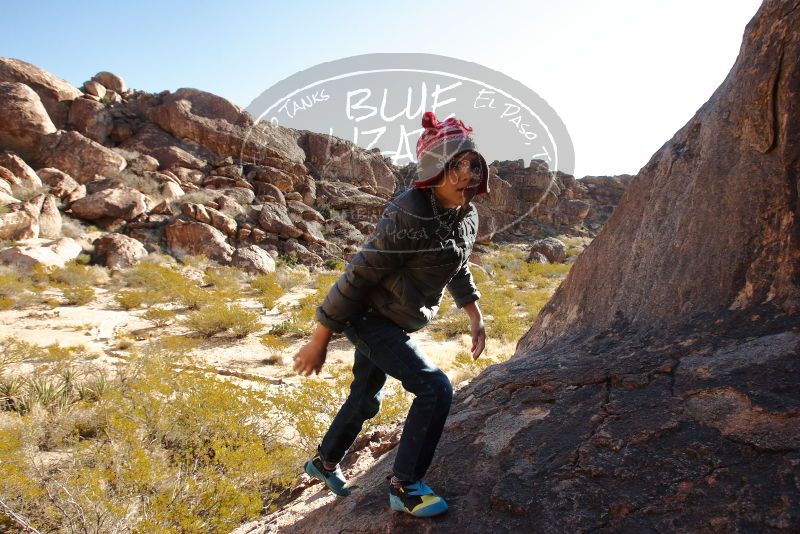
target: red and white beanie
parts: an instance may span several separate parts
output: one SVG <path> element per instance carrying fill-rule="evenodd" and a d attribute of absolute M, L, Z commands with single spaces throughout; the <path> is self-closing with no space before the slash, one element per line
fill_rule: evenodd
<path fill-rule="evenodd" d="M 474 194 L 485 194 L 489 192 L 489 175 L 488 166 L 483 156 L 478 151 L 477 146 L 471 135 L 472 128 L 465 126 L 461 120 L 452 117 L 439 122 L 433 112 L 425 112 L 422 117 L 422 125 L 425 129 L 417 143 L 417 176 L 414 186 L 425 188 L 435 184 L 440 178 L 448 161 L 455 156 L 466 151 L 475 152 L 479 157 L 482 169 L 482 179 Z"/>

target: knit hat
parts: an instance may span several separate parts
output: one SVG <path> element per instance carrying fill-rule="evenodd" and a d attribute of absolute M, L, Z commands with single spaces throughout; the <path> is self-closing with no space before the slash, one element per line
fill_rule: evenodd
<path fill-rule="evenodd" d="M 466 151 L 472 151 L 478 155 L 482 170 L 481 181 L 474 194 L 485 194 L 489 192 L 489 177 L 488 166 L 484 158 L 478 151 L 477 146 L 471 136 L 472 128 L 465 126 L 461 120 L 452 117 L 440 122 L 433 112 L 425 112 L 422 117 L 422 125 L 425 129 L 417 143 L 417 178 L 413 184 L 418 187 L 426 188 L 435 184 L 440 178 L 448 161 L 457 155 Z"/>

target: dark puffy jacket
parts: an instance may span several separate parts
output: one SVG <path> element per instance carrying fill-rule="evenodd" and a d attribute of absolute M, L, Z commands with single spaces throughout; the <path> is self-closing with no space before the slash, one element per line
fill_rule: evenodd
<path fill-rule="evenodd" d="M 445 209 L 430 189 L 412 187 L 390 201 L 369 240 L 346 266 L 345 271 L 331 288 L 323 302 L 316 310 L 316 319 L 335 332 L 342 332 L 349 321 L 370 306 L 409 333 L 424 327 L 437 314 L 445 286 L 453 297 L 458 309 L 481 298 L 467 265 L 477 235 L 478 223 L 478 211 L 471 202 L 465 207 Z M 448 214 L 452 219 L 453 231 L 448 235 L 445 218 Z M 440 216 L 435 218 L 431 202 L 435 202 Z"/>

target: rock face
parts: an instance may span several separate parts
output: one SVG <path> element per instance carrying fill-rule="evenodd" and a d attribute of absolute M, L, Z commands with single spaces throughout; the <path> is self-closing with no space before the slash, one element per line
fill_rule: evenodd
<path fill-rule="evenodd" d="M 93 220 L 107 218 L 130 220 L 145 212 L 147 208 L 146 196 L 138 191 L 128 187 L 123 186 L 107 188 L 89 195 L 72 203 L 70 208 L 74 215 L 87 220 Z"/>
<path fill-rule="evenodd" d="M 23 61 L 11 58 L 0 58 L 0 82 L 18 82 L 26 85 L 36 92 L 54 125 L 59 128 L 64 128 L 67 123 L 70 102 L 83 95 L 80 91 L 66 81 L 38 67 Z"/>
<path fill-rule="evenodd" d="M 41 178 L 37 174 L 24 160 L 15 154 L 8 152 L 0 152 L 0 166 L 4 167 L 10 171 L 14 176 L 10 180 L 10 184 L 30 189 L 34 189 L 42 186 Z"/>
<path fill-rule="evenodd" d="M 800 532 L 800 353 L 798 179 L 800 166 L 800 1 L 767 0 L 746 28 L 743 45 L 729 75 L 715 93 L 635 177 L 600 234 L 583 253 L 508 362 L 492 366 L 457 393 L 427 482 L 450 502 L 451 512 L 425 523 L 406 515 L 387 515 L 385 475 L 390 469 L 396 452 L 383 455 L 367 473 L 349 473 L 358 485 L 351 496 L 333 502 L 315 486 L 259 525 L 250 525 L 239 532 L 438 532 Z"/>
<path fill-rule="evenodd" d="M 278 234 L 286 238 L 295 238 L 302 235 L 303 231 L 295 227 L 284 208 L 278 204 L 267 202 L 263 207 L 259 216 L 259 223 L 264 230 Z"/>
<path fill-rule="evenodd" d="M 700 311 L 739 309 L 769 301 L 789 313 L 800 311 L 800 257 L 797 252 L 797 179 L 800 168 L 798 59 L 797 12 L 784 17 L 780 14 L 794 3 L 767 2 L 748 28 L 740 55 L 727 78 L 695 116 L 656 152 L 629 185 L 603 232 L 592 242 L 520 344 L 521 350 L 536 345 L 546 332 L 551 338 L 577 328 L 606 328 L 620 315 L 633 323 L 661 325 Z M 642 289 L 621 291 L 622 287 Z"/>
<path fill-rule="evenodd" d="M 0 264 L 9 265 L 22 269 L 29 269 L 37 265 L 42 265 L 48 267 L 62 267 L 68 262 L 78 257 L 82 251 L 81 245 L 73 239 L 67 237 L 63 237 L 56 240 L 31 239 L 20 242 L 15 246 L 0 250 Z"/>
<path fill-rule="evenodd" d="M 0 149 L 7 149 L 18 153 L 26 159 L 33 158 L 37 156 L 40 143 L 45 135 L 54 133 L 56 129 L 46 111 L 38 95 L 28 86 L 20 83 L 1 82 L 0 87 Z"/>
<path fill-rule="evenodd" d="M 630 175 L 625 174 L 614 176 L 585 176 L 577 180 L 586 190 L 587 201 L 591 204 L 591 208 L 583 223 L 592 230 L 599 230 L 606 222 L 618 204 L 625 190 L 634 177 Z"/>
<path fill-rule="evenodd" d="M 123 79 L 119 76 L 113 73 L 106 71 L 100 71 L 91 79 L 94 81 L 102 85 L 104 88 L 112 90 L 118 93 L 123 93 L 127 91 L 126 85 Z"/>
<path fill-rule="evenodd" d="M 566 247 L 564 243 L 556 238 L 548 237 L 536 241 L 531 245 L 529 261 L 531 257 L 538 253 L 542 255 L 551 263 L 563 263 L 566 258 Z"/>
<path fill-rule="evenodd" d="M 234 158 L 256 163 L 260 162 L 267 157 L 277 157 L 301 163 L 305 156 L 297 143 L 298 134 L 291 130 L 268 123 L 255 126 L 251 118 L 230 102 L 213 94 L 195 89 L 183 88 L 165 97 L 160 105 L 151 111 L 151 120 L 165 130 L 179 138 L 188 138 L 206 147 L 219 156 L 230 156 Z"/>
<path fill-rule="evenodd" d="M 69 114 L 69 123 L 78 131 L 88 138 L 101 144 L 105 143 L 111 133 L 113 126 L 113 121 L 110 113 L 104 104 L 88 98 L 79 98 L 72 102 Z"/>
<path fill-rule="evenodd" d="M 380 153 L 368 152 L 357 147 L 351 142 L 327 135 L 311 132 L 306 135 L 305 142 L 309 162 L 316 167 L 320 177 L 371 187 L 372 193 L 387 199 L 393 197 L 396 191 L 398 179 L 392 168 Z"/>
<path fill-rule="evenodd" d="M 208 224 L 178 219 L 165 228 L 165 234 L 168 246 L 175 256 L 181 257 L 187 254 L 192 255 L 203 255 L 222 263 L 230 262 L 234 249 L 226 242 L 225 234 Z"/>
<path fill-rule="evenodd" d="M 94 243 L 94 256 L 96 261 L 112 270 L 120 270 L 136 264 L 142 258 L 148 254 L 144 246 L 137 240 L 121 234 L 116 233 L 112 233 L 99 238 Z"/>
<path fill-rule="evenodd" d="M 43 142 L 41 155 L 39 159 L 42 167 L 53 167 L 65 172 L 82 184 L 92 181 L 98 176 L 117 177 L 126 166 L 126 161 L 122 156 L 75 131 L 60 131 L 49 136 Z"/>
<path fill-rule="evenodd" d="M 231 265 L 235 266 L 246 271 L 258 274 L 264 274 L 274 272 L 276 268 L 275 262 L 271 255 L 261 248 L 255 245 L 240 248 L 235 251 L 232 257 Z"/>

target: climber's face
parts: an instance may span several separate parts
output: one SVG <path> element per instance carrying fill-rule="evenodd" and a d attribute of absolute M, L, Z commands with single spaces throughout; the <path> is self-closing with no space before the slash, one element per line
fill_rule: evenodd
<path fill-rule="evenodd" d="M 451 159 L 447 166 L 443 176 L 435 188 L 438 200 L 446 207 L 453 207 L 465 204 L 471 200 L 481 180 L 481 169 L 480 158 L 477 153 L 469 151 L 458 154 Z"/>

